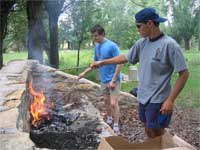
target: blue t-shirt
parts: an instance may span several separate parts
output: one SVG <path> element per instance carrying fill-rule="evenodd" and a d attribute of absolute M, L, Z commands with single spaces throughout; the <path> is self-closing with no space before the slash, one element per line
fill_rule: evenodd
<path fill-rule="evenodd" d="M 102 60 L 107 59 L 120 55 L 120 50 L 116 43 L 115 43 L 110 40 L 106 39 L 101 43 L 96 45 L 94 55 L 94 59 L 95 61 L 99 61 Z M 106 65 L 99 68 L 99 74 L 101 82 L 105 84 L 109 83 L 112 79 L 114 75 L 116 67 L 116 64 L 108 64 L 110 65 Z M 121 75 L 121 73 L 119 73 L 117 80 L 120 81 Z"/>

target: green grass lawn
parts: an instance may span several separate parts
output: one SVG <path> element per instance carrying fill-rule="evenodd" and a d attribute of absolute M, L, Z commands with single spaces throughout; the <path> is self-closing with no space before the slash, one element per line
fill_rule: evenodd
<path fill-rule="evenodd" d="M 176 101 L 178 105 L 180 105 L 184 107 L 195 108 L 199 108 L 200 106 L 200 52 L 192 51 L 186 51 L 188 52 L 184 52 L 189 68 L 190 74 L 190 76 L 187 83 L 185 87 L 179 96 Z M 76 75 L 83 71 L 85 66 L 86 67 L 90 65 L 90 64 L 93 60 L 93 51 L 91 50 L 82 50 L 80 53 L 80 66 L 78 66 L 82 69 L 71 69 L 69 68 L 76 67 L 77 51 L 63 50 L 61 50 L 59 55 L 60 59 L 60 70 L 61 70 L 68 73 Z M 4 60 L 4 64 L 5 64 L 11 60 L 20 59 L 26 59 L 27 57 L 27 52 L 23 52 L 17 53 L 18 52 L 14 53 L 5 53 L 3 56 Z M 129 92 L 133 87 L 137 87 L 137 82 L 133 82 L 122 83 L 122 87 L 121 85 L 122 91 L 124 91 Z M 98 83 L 99 81 L 96 80 L 96 71 L 93 71 L 87 75 L 86 78 L 93 81 Z M 128 74 L 128 70 L 129 64 L 124 64 L 122 68 L 122 72 L 126 74 Z M 178 76 L 179 75 L 175 74 L 173 76 L 172 83 L 174 84 Z M 123 49 L 122 53 L 126 53 L 128 51 L 124 50 Z"/>
<path fill-rule="evenodd" d="M 14 52 L 4 53 L 3 56 L 3 60 L 4 64 L 6 64 L 10 61 L 12 60 L 23 59 L 27 59 L 28 56 L 26 51 L 22 51 L 24 52 Z"/>
<path fill-rule="evenodd" d="M 190 52 L 185 52 L 184 54 L 188 64 L 189 68 L 190 75 L 188 80 L 183 90 L 179 96 L 177 100 L 177 103 L 183 105 L 181 106 L 190 107 L 200 107 L 200 52 L 192 52 L 188 51 Z M 178 75 L 174 75 L 173 78 L 173 83 L 175 83 L 175 79 L 176 79 Z"/>

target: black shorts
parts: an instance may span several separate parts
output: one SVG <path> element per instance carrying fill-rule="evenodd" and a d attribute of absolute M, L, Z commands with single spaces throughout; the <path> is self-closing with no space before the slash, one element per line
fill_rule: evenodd
<path fill-rule="evenodd" d="M 139 103 L 139 117 L 141 121 L 145 123 L 147 128 L 158 129 L 164 128 L 168 127 L 169 124 L 171 119 L 172 113 L 165 115 L 160 112 L 160 111 L 162 104 L 163 103 L 147 103 L 146 105 Z"/>

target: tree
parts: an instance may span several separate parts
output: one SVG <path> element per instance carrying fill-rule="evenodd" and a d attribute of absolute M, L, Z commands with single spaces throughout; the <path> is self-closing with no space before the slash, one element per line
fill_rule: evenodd
<path fill-rule="evenodd" d="M 163 2 L 166 0 L 156 0 L 152 1 L 140 0 L 125 0 L 117 1 L 117 3 L 116 4 L 116 0 L 101 0 L 101 13 L 103 17 L 100 19 L 104 20 L 102 22 L 106 30 L 106 36 L 117 43 L 121 48 L 126 48 L 124 49 L 130 48 L 135 41 L 139 39 L 139 35 L 135 26 L 135 24 L 134 15 L 140 10 L 145 7 L 155 7 L 155 5 L 159 13 L 164 14 L 165 10 L 164 7 L 165 9 Z"/>
<path fill-rule="evenodd" d="M 69 13 L 71 20 L 71 28 L 68 30 L 72 30 L 70 32 L 74 33 L 73 34 L 74 39 L 77 44 L 78 48 L 77 59 L 77 66 L 79 66 L 80 52 L 81 45 L 85 40 L 89 39 L 90 33 L 90 29 L 93 24 L 93 15 L 94 15 L 96 10 L 95 7 L 96 1 L 94 0 L 89 1 L 76 0 L 72 5 L 70 9 L 70 15 Z"/>
<path fill-rule="evenodd" d="M 34 0 L 28 0 L 24 1 L 17 1 L 16 9 L 18 7 L 24 8 L 24 5 L 26 1 L 26 6 L 28 25 L 28 40 L 27 44 L 28 50 L 28 59 L 35 59 L 39 61 L 41 63 L 43 63 L 43 50 L 46 50 L 49 60 L 51 66 L 57 68 L 59 67 L 58 46 L 58 38 L 57 36 L 58 28 L 57 26 L 58 18 L 61 12 L 61 10 L 65 1 L 63 0 L 59 0 L 55 1 L 47 0 L 46 1 L 42 0 L 32 1 Z M 20 15 L 22 16 L 18 16 L 15 20 L 15 18 L 9 21 L 11 22 L 10 26 L 10 30 L 18 28 L 16 31 L 12 32 L 9 36 L 10 39 L 14 38 L 16 41 L 17 39 L 20 44 L 20 42 L 25 43 L 24 37 L 22 36 L 25 31 L 25 28 L 21 28 L 21 27 L 25 27 L 26 22 L 22 25 L 20 27 L 18 22 L 19 22 L 24 19 L 25 15 Z M 43 23 L 44 9 L 44 5 L 48 13 L 49 19 L 50 43 L 50 49 L 48 42 L 46 32 Z M 15 16 L 16 14 L 17 13 L 12 14 Z M 23 29 L 24 30 L 19 30 L 19 29 Z M 19 40 L 23 40 L 21 41 L 19 42 Z"/>
<path fill-rule="evenodd" d="M 68 49 L 76 49 L 76 45 L 75 47 L 76 43 L 75 42 L 76 40 L 73 34 L 72 25 L 71 27 L 72 23 L 70 18 L 68 18 L 68 19 L 64 21 L 60 21 L 59 30 L 59 37 L 60 37 L 59 39 L 62 46 L 64 46 L 65 42 L 69 43 L 68 44 Z"/>
<path fill-rule="evenodd" d="M 117 4 L 115 0 L 105 0 L 104 6 L 102 8 L 102 13 L 104 13 L 106 22 L 104 24 L 106 31 L 106 36 L 110 39 L 114 41 L 122 48 L 130 48 L 134 41 L 136 41 L 139 37 L 139 36 L 136 30 L 133 17 L 135 12 L 136 11 L 132 9 L 133 4 L 131 3 L 127 3 L 129 2 L 125 0 L 119 1 Z"/>
<path fill-rule="evenodd" d="M 198 45 L 198 49 L 200 52 L 200 6 L 198 6 L 196 10 L 196 14 L 194 23 L 195 27 L 196 25 L 194 35 L 196 37 Z"/>
<path fill-rule="evenodd" d="M 194 10 L 193 11 L 194 7 L 195 0 L 181 0 L 183 1 L 178 1 L 174 3 L 173 10 L 173 21 L 171 25 L 171 26 L 175 32 L 178 37 L 184 40 L 185 45 L 185 49 L 188 50 L 189 50 L 191 45 L 190 43 L 191 39 L 194 34 L 194 23 L 196 14 Z"/>
<path fill-rule="evenodd" d="M 12 8 L 12 12 L 8 15 L 8 19 L 7 32 L 8 33 L 6 37 L 5 36 L 4 44 L 3 49 L 4 47 L 4 52 L 10 48 L 8 47 L 12 47 L 12 50 L 16 50 L 18 51 L 23 50 L 26 48 L 26 44 L 27 28 L 27 19 L 26 14 L 25 1 L 23 0 L 21 1 L 17 1 L 13 9 Z"/>
<path fill-rule="evenodd" d="M 43 1 L 41 0 L 34 1 L 32 0 L 27 0 L 27 9 L 28 27 L 28 59 L 35 59 L 39 61 L 41 63 L 43 63 L 43 51 L 45 48 L 48 52 L 49 51 L 47 39 L 45 30 L 43 24 L 42 20 L 43 10 Z"/>
<path fill-rule="evenodd" d="M 8 13 L 9 15 L 11 9 L 15 3 L 15 0 L 6 1 L 2 0 L 0 2 L 0 69 L 2 68 L 3 64 L 3 41 L 6 35 L 7 31 L 7 21 Z"/>
<path fill-rule="evenodd" d="M 63 0 L 46 0 L 48 1 L 44 1 L 46 10 L 47 10 L 49 17 L 49 23 L 50 41 L 50 46 L 49 61 L 50 65 L 55 68 L 59 68 L 59 61 L 58 44 L 58 19 L 62 9 L 63 5 L 65 1 Z"/>

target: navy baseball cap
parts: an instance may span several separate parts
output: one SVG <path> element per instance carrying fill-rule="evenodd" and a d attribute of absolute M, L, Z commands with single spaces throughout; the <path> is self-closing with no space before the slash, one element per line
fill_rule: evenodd
<path fill-rule="evenodd" d="M 165 18 L 160 17 L 154 8 L 145 8 L 143 9 L 136 14 L 135 17 L 136 22 L 148 22 L 146 21 L 151 20 L 157 22 L 164 22 L 168 20 Z"/>

